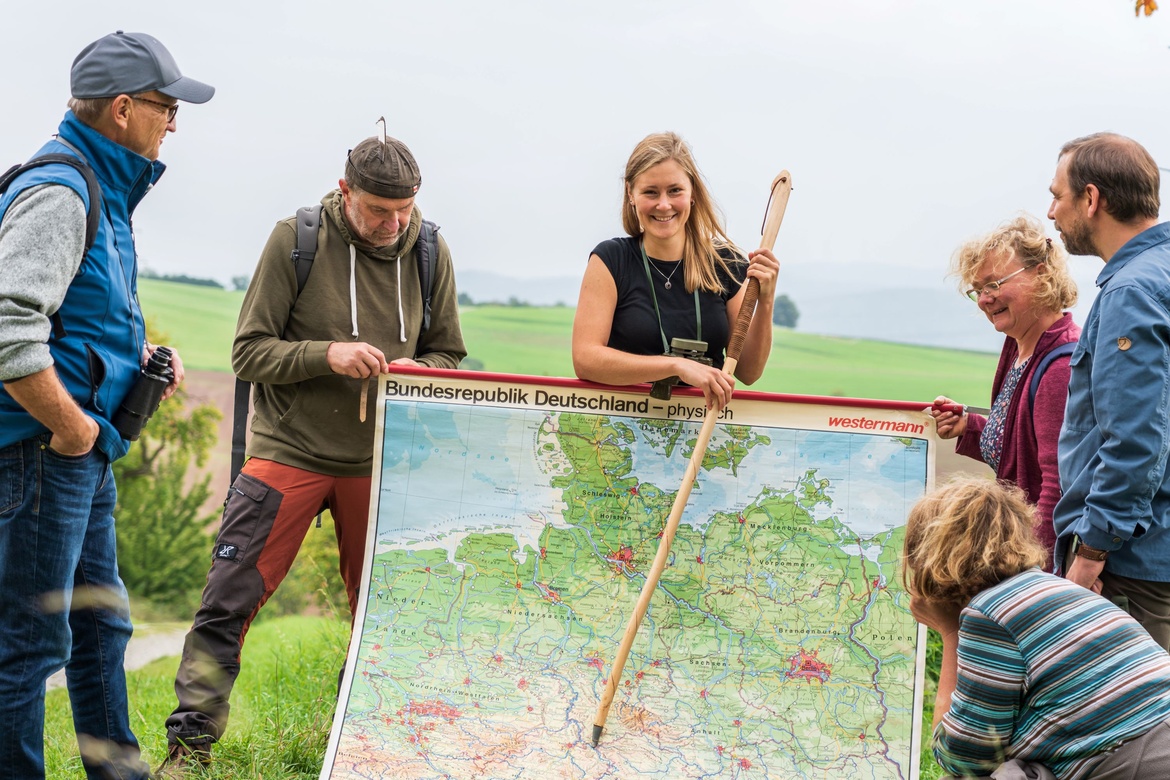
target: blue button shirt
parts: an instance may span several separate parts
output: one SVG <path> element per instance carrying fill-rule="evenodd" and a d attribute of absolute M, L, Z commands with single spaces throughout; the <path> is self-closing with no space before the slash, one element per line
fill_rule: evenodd
<path fill-rule="evenodd" d="M 1130 240 L 1110 259 L 1096 281 L 1101 291 L 1092 306 L 1077 347 L 1072 356 L 1068 403 L 1059 441 L 1059 471 L 1064 494 L 1054 510 L 1053 523 L 1059 540 L 1056 549 L 1058 566 L 1069 535 L 1075 533 L 1090 547 L 1111 551 L 1104 569 L 1121 576 L 1163 582 L 1170 581 L 1170 477 L 1166 461 L 1170 448 L 1170 222 L 1147 229 Z"/>

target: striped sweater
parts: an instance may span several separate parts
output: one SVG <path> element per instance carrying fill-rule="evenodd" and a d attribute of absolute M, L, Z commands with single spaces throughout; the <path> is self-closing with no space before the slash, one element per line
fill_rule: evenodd
<path fill-rule="evenodd" d="M 957 684 L 950 709 L 934 732 L 934 755 L 943 768 L 956 776 L 987 775 L 1003 762 L 1015 758 L 1045 764 L 1061 780 L 1089 777 L 1093 766 L 1110 750 L 1170 718 L 1170 658 L 1133 619 L 1105 599 L 1066 580 L 1032 568 L 978 594 L 962 612 L 959 630 Z"/>

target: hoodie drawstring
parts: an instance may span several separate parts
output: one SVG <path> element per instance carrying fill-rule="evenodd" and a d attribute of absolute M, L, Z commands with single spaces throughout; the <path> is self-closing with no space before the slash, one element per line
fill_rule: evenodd
<path fill-rule="evenodd" d="M 406 343 L 407 341 L 404 324 L 404 316 L 402 303 L 401 284 L 401 256 L 396 257 L 396 284 L 397 300 L 400 330 L 400 343 Z"/>
<path fill-rule="evenodd" d="M 350 272 L 349 287 L 351 311 L 352 337 L 358 337 L 356 282 L 355 268 L 356 264 L 356 251 L 354 246 L 350 243 L 349 247 L 350 263 Z"/>
<path fill-rule="evenodd" d="M 356 277 L 356 251 L 354 245 L 350 243 L 349 247 L 350 263 L 350 271 L 349 288 L 351 312 L 352 336 L 356 338 L 359 336 L 357 317 Z M 401 256 L 395 257 L 396 277 L 396 291 L 400 333 L 399 337 L 401 343 L 406 343 L 405 320 L 402 301 L 401 284 Z"/>

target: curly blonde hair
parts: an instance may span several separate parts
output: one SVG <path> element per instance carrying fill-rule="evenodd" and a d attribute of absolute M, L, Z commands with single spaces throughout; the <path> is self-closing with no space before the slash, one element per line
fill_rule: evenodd
<path fill-rule="evenodd" d="M 909 512 L 904 547 L 903 583 L 909 592 L 929 601 L 965 605 L 978 593 L 1027 569 L 1043 566 L 1047 561 L 1047 552 L 1033 534 L 1034 511 L 1022 490 L 1013 485 L 975 477 L 958 477 L 919 500 Z"/>
<path fill-rule="evenodd" d="M 999 255 L 1009 260 L 1014 257 L 1024 267 L 1037 267 L 1033 303 L 1046 311 L 1061 312 L 1072 307 L 1077 301 L 1077 288 L 1069 270 L 1067 253 L 1061 244 L 1048 238 L 1040 221 L 1029 215 L 1024 214 L 1002 224 L 995 230 L 982 237 L 964 243 L 953 255 L 950 273 L 959 279 L 960 292 L 975 286 L 978 269 L 987 258 Z"/>

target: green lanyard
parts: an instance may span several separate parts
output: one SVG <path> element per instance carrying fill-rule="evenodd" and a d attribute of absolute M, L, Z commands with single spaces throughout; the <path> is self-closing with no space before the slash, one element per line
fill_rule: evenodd
<path fill-rule="evenodd" d="M 669 354 L 671 350 L 662 326 L 660 313 L 655 290 L 654 280 L 652 276 L 647 254 L 644 247 L 644 242 L 640 242 L 640 248 L 646 274 L 649 284 L 655 311 L 663 344 L 663 354 Z M 697 333 L 696 340 L 702 342 L 702 334 L 701 313 L 698 288 L 696 287 L 694 294 Z"/>

